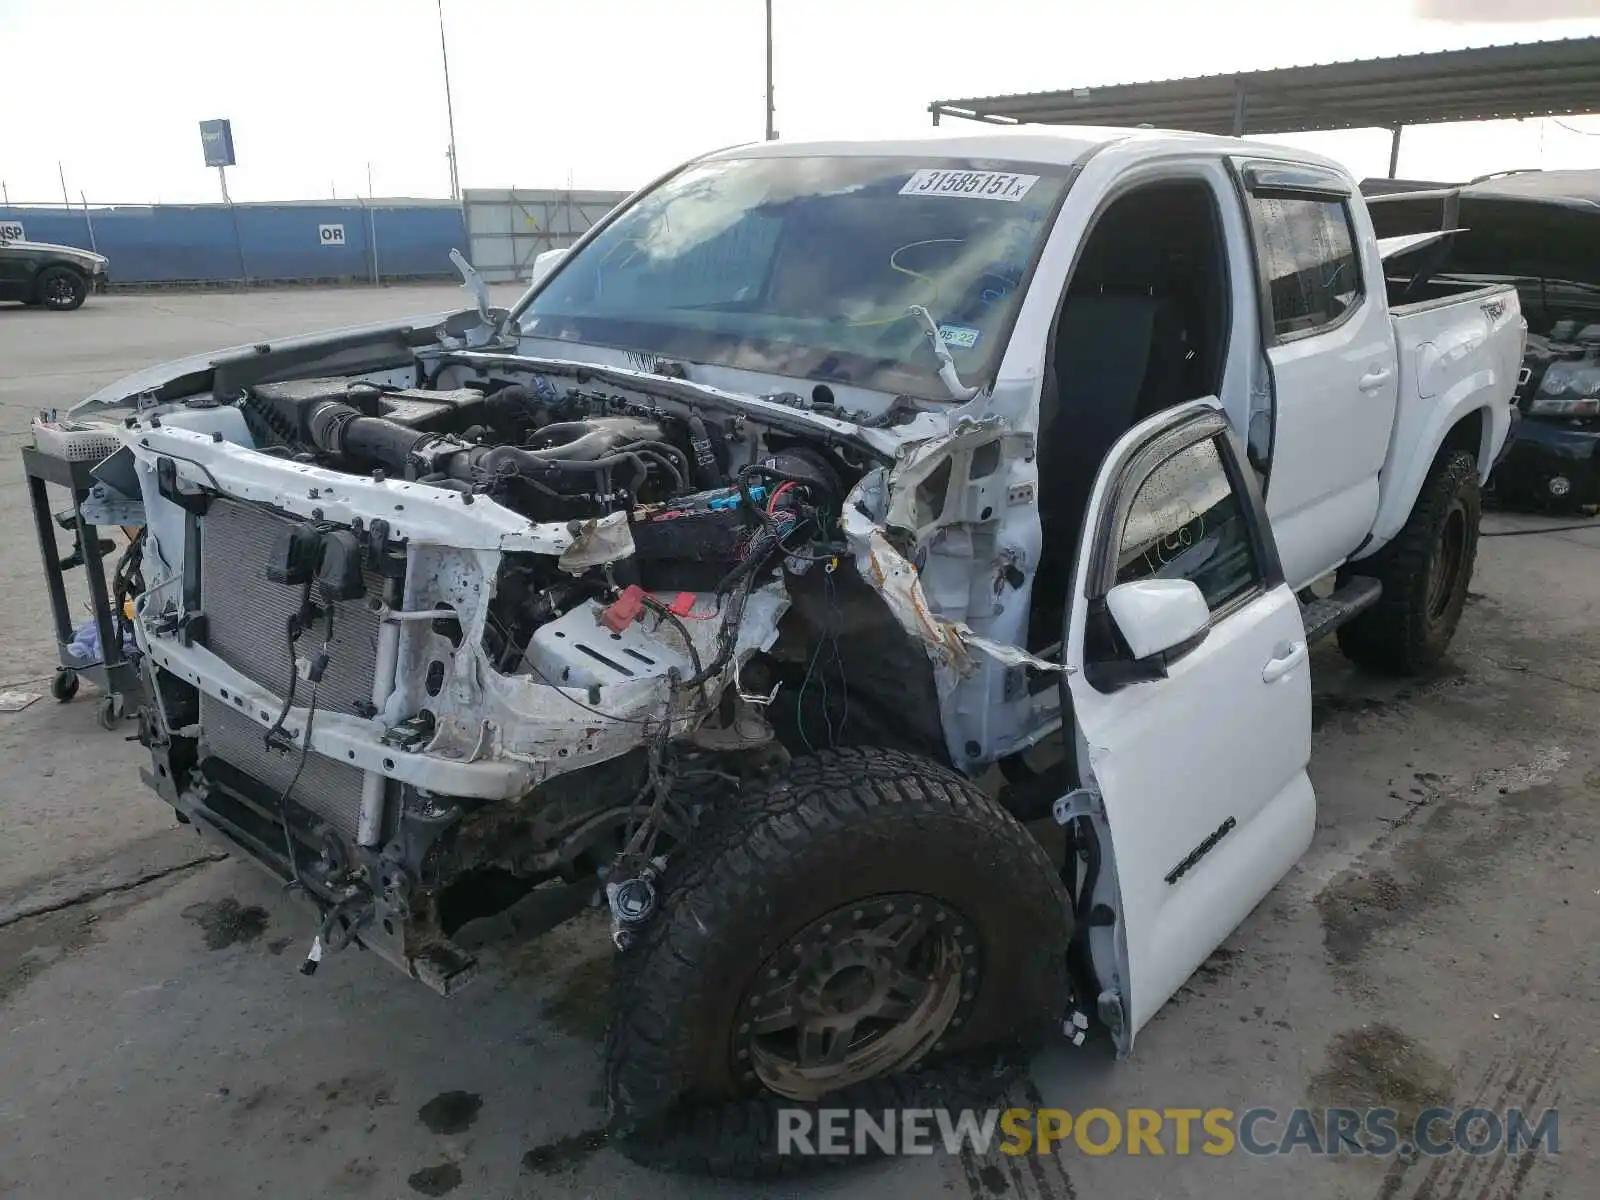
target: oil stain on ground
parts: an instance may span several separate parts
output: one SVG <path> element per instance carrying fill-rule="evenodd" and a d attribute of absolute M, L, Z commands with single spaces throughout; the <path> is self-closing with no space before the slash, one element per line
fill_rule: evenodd
<path fill-rule="evenodd" d="M 1326 1065 L 1311 1081 L 1311 1095 L 1319 1106 L 1362 1109 L 1385 1106 L 1397 1111 L 1396 1129 L 1410 1129 L 1422 1110 L 1447 1104 L 1453 1091 L 1452 1073 L 1420 1043 L 1391 1024 L 1379 1022 L 1337 1033 L 1326 1049 Z"/>
<path fill-rule="evenodd" d="M 1338 967 L 1353 968 L 1381 934 L 1448 900 L 1460 884 L 1481 878 L 1492 861 L 1534 838 L 1552 836 L 1550 823 L 1530 818 L 1561 809 L 1564 792 L 1551 780 L 1568 759 L 1564 750 L 1539 751 L 1530 763 L 1484 772 L 1462 788 L 1447 794 L 1427 793 L 1407 811 L 1429 813 L 1426 821 L 1407 823 L 1407 839 L 1380 849 L 1383 865 L 1373 864 L 1373 852 L 1326 886 L 1316 898 L 1328 954 Z M 1428 787 L 1435 788 L 1437 777 L 1421 772 L 1415 777 Z"/>
<path fill-rule="evenodd" d="M 214 951 L 257 939 L 265 932 L 269 919 L 267 911 L 259 905 L 243 906 L 234 898 L 226 897 L 216 901 L 197 903 L 183 910 L 183 915 L 201 928 L 204 933 L 206 947 Z"/>
<path fill-rule="evenodd" d="M 608 1132 L 604 1127 L 566 1136 L 529 1150 L 522 1156 L 523 1169 L 542 1174 L 553 1174 L 575 1166 L 586 1160 L 605 1146 L 608 1140 Z"/>
<path fill-rule="evenodd" d="M 1347 872 L 1318 895 L 1316 902 L 1323 924 L 1326 949 L 1338 964 L 1347 965 L 1358 959 L 1376 933 L 1393 923 L 1406 906 L 1408 889 L 1387 870 L 1377 869 L 1365 874 Z"/>
<path fill-rule="evenodd" d="M 463 1091 L 450 1091 L 439 1094 L 420 1107 L 417 1117 L 432 1133 L 444 1135 L 459 1134 L 469 1128 L 476 1120 L 483 1103 L 480 1095 Z"/>
<path fill-rule="evenodd" d="M 413 1191 L 425 1196 L 434 1197 L 443 1196 L 461 1184 L 463 1176 L 459 1166 L 450 1162 L 445 1162 L 419 1170 L 408 1177 L 408 1183 Z"/>
<path fill-rule="evenodd" d="M 561 979 L 554 994 L 541 1008 L 541 1017 L 569 1035 L 591 1041 L 600 1041 L 605 1037 L 608 1017 L 607 999 L 612 976 L 612 956 L 606 953 L 577 961 Z"/>
<path fill-rule="evenodd" d="M 89 946 L 94 939 L 97 914 L 84 907 L 73 907 L 37 918 L 20 921 L 0 931 L 0 1004 L 4 1003 L 54 963 Z"/>

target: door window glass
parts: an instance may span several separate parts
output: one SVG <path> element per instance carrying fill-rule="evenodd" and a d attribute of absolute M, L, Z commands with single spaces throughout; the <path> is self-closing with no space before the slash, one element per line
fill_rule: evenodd
<path fill-rule="evenodd" d="M 1349 214 L 1343 200 L 1251 196 L 1250 207 L 1267 286 L 1275 336 L 1280 338 L 1308 332 L 1335 323 L 1360 302 L 1362 285 Z"/>
<path fill-rule="evenodd" d="M 1119 542 L 1116 583 L 1150 579 L 1190 579 L 1198 585 L 1213 613 L 1258 585 L 1262 578 L 1248 527 L 1245 502 L 1231 484 L 1214 438 L 1187 447 L 1160 463 L 1140 485 L 1128 513 Z"/>

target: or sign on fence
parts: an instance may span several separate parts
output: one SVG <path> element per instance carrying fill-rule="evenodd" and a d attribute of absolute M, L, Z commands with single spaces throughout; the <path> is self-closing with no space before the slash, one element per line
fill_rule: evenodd
<path fill-rule="evenodd" d="M 346 241 L 345 228 L 341 222 L 337 224 L 319 224 L 319 243 L 324 246 L 344 246 Z"/>
<path fill-rule="evenodd" d="M 20 222 L 6 221 L 0 221 L 0 241 L 25 241 L 24 227 Z"/>

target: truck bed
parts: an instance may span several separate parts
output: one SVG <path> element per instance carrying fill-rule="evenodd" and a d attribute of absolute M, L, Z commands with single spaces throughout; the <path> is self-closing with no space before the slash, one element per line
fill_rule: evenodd
<path fill-rule="evenodd" d="M 1521 362 L 1525 325 L 1516 288 L 1503 284 L 1464 287 L 1430 281 L 1428 298 L 1390 307 L 1399 363 L 1398 410 L 1380 483 L 1380 506 L 1368 552 L 1376 550 L 1401 530 L 1431 464 L 1412 453 L 1414 447 L 1439 445 L 1462 418 L 1481 408 L 1486 415 L 1468 427 L 1473 444 L 1462 446 L 1478 456 L 1480 479 L 1486 479 L 1511 426 L 1510 401 Z"/>

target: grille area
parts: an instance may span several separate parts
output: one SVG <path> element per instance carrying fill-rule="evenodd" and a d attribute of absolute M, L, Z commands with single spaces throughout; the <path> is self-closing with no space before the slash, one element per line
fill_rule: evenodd
<path fill-rule="evenodd" d="M 267 749 L 262 728 L 221 700 L 202 693 L 200 709 L 200 723 L 207 752 L 254 779 L 278 796 L 293 778 L 300 754 Z M 313 752 L 309 754 L 289 799 L 322 817 L 346 839 L 354 840 L 357 832 L 364 772 L 349 765 Z"/>
<path fill-rule="evenodd" d="M 219 498 L 210 505 L 201 526 L 201 599 L 206 618 L 206 646 L 236 670 L 282 695 L 287 691 L 291 668 L 286 632 L 288 619 L 299 609 L 301 589 L 271 582 L 264 573 L 277 533 L 294 522 L 258 508 Z M 371 701 L 380 621 L 361 601 L 335 604 L 329 664 L 319 687 L 318 709 L 355 714 Z M 302 659 L 320 645 L 321 631 L 313 630 L 301 638 L 297 650 Z M 376 594 L 383 584 L 377 576 L 367 576 L 368 590 Z M 320 605 L 324 602 L 317 584 L 312 598 Z M 309 699 L 302 682 L 299 704 Z"/>

